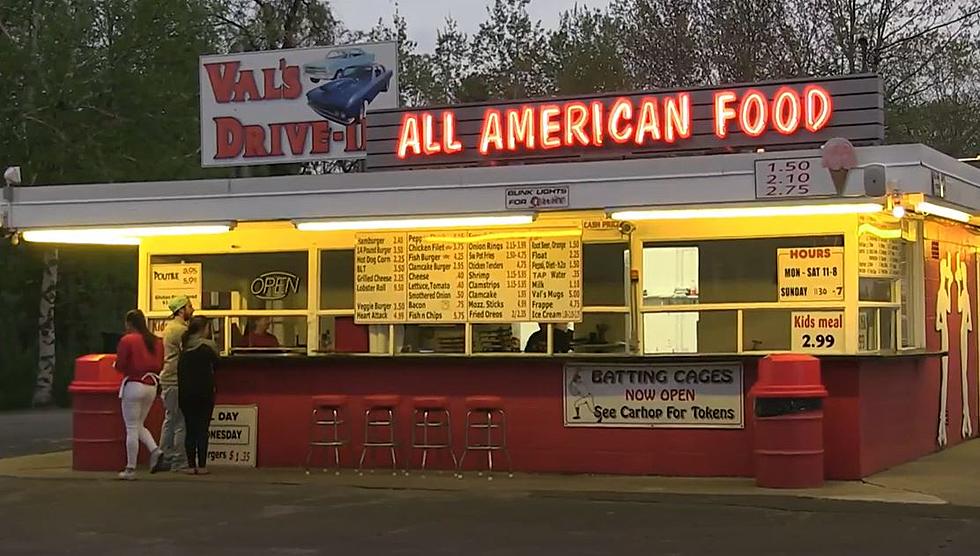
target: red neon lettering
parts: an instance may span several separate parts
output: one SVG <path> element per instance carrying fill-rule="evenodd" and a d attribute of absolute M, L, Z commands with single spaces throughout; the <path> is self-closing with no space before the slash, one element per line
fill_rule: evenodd
<path fill-rule="evenodd" d="M 782 87 L 776 92 L 773 103 L 772 114 L 772 123 L 777 132 L 784 135 L 790 135 L 794 133 L 799 129 L 801 117 L 801 100 L 798 94 L 793 90 L 787 87 Z"/>
<path fill-rule="evenodd" d="M 431 113 L 424 113 L 422 117 L 422 147 L 424 155 L 432 155 L 441 152 L 441 147 L 439 143 L 435 141 L 434 134 L 434 118 Z"/>
<path fill-rule="evenodd" d="M 541 135 L 540 143 L 543 149 L 549 149 L 556 148 L 561 146 L 561 139 L 560 135 L 561 129 L 561 125 L 559 119 L 562 110 L 556 105 L 546 105 L 541 107 L 540 112 L 540 127 L 539 131 Z"/>
<path fill-rule="evenodd" d="M 767 99 L 762 93 L 756 90 L 749 90 L 744 97 L 739 106 L 739 127 L 745 134 L 751 137 L 758 137 L 762 135 L 766 129 L 768 113 L 767 106 Z"/>
<path fill-rule="evenodd" d="M 660 141 L 662 137 L 661 134 L 657 100 L 654 98 L 645 98 L 641 100 L 640 113 L 637 121 L 634 142 L 638 145 L 643 145 L 645 136 L 649 134 L 651 141 Z"/>
<path fill-rule="evenodd" d="M 584 103 L 578 102 L 573 102 L 565 105 L 564 124 L 565 128 L 564 133 L 564 145 L 571 146 L 578 144 L 585 146 L 589 146 L 589 137 L 585 130 L 589 115 L 589 109 Z"/>
<path fill-rule="evenodd" d="M 812 132 L 817 132 L 823 128 L 828 124 L 832 114 L 833 108 L 832 97 L 826 90 L 819 86 L 815 85 L 809 85 L 804 90 L 804 94 L 806 106 L 806 129 Z"/>
<path fill-rule="evenodd" d="M 593 101 L 590 106 L 591 110 L 591 116 L 592 124 L 591 128 L 592 136 L 592 144 L 595 146 L 599 146 L 603 145 L 604 137 L 604 130 L 603 126 L 604 118 L 604 104 L 600 101 Z"/>
<path fill-rule="evenodd" d="M 517 110 L 513 109 L 507 110 L 507 149 L 511 151 L 516 151 L 521 142 L 527 150 L 531 150 L 535 148 L 535 142 L 534 115 L 532 107 L 523 107 Z"/>
<path fill-rule="evenodd" d="M 736 94 L 732 91 L 720 91 L 715 93 L 714 98 L 714 109 L 715 135 L 722 139 L 728 137 L 728 121 L 736 118 L 736 111 L 728 105 L 737 99 Z"/>
<path fill-rule="evenodd" d="M 483 127 L 479 144 L 479 152 L 484 155 L 489 154 L 491 143 L 496 150 L 503 150 L 504 143 L 502 134 L 501 115 L 499 111 L 494 109 L 488 109 L 485 113 Z"/>
<path fill-rule="evenodd" d="M 398 158 L 405 159 L 410 149 L 416 155 L 421 154 L 422 147 L 421 146 L 419 124 L 417 115 L 413 113 L 407 113 L 403 118 L 398 142 L 397 153 Z"/>
<path fill-rule="evenodd" d="M 454 113 L 450 111 L 446 111 L 443 115 L 443 145 L 444 151 L 448 154 L 459 152 L 463 149 L 462 145 L 456 137 L 455 126 Z"/>
<path fill-rule="evenodd" d="M 691 102 L 689 93 L 678 93 L 675 98 L 669 97 L 665 99 L 665 113 L 666 117 L 665 128 L 665 139 L 667 143 L 672 143 L 676 142 L 677 138 L 689 138 L 691 135 Z"/>
<path fill-rule="evenodd" d="M 614 103 L 609 115 L 608 132 L 609 136 L 617 143 L 622 144 L 628 142 L 632 138 L 634 127 L 628 122 L 632 117 L 632 104 L 627 98 L 620 98 Z M 625 125 L 622 120 L 626 120 Z"/>

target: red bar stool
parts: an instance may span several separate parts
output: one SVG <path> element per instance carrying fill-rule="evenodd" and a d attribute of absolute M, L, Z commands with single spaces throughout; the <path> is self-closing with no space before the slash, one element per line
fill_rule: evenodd
<path fill-rule="evenodd" d="M 422 396 L 413 398 L 412 450 L 422 449 L 421 470 L 424 474 L 426 467 L 428 451 L 433 450 L 448 450 L 452 458 L 454 476 L 458 470 L 458 463 L 452 446 L 451 417 L 448 398 L 443 396 Z M 435 438 L 430 438 L 430 429 L 434 434 Z M 421 428 L 421 440 L 417 437 Z"/>
<path fill-rule="evenodd" d="M 350 436 L 349 423 L 344 419 L 348 401 L 347 396 L 341 395 L 317 395 L 312 398 L 312 413 L 310 439 L 305 468 L 306 474 L 310 474 L 311 459 L 316 448 L 326 448 L 328 453 L 332 447 L 336 467 L 336 474 L 340 474 L 341 464 L 340 449 L 348 444 Z M 323 468 L 325 470 L 330 457 L 326 456 Z"/>
<path fill-rule="evenodd" d="M 358 466 L 359 473 L 363 473 L 363 463 L 369 449 L 389 448 L 391 457 L 393 474 L 397 474 L 397 458 L 396 454 L 397 444 L 395 435 L 396 429 L 396 418 L 397 408 L 400 403 L 400 397 L 396 395 L 371 395 L 364 398 L 365 409 L 364 416 L 365 432 L 363 446 Z M 377 431 L 373 440 L 371 430 Z"/>
<path fill-rule="evenodd" d="M 503 399 L 497 396 L 470 396 L 465 399 L 467 410 L 465 424 L 465 442 L 464 451 L 459 463 L 459 476 L 462 477 L 463 462 L 469 450 L 486 451 L 488 460 L 488 479 L 492 479 L 493 465 L 493 453 L 498 450 L 503 453 L 507 462 L 508 476 L 513 476 L 510 456 L 507 449 L 506 434 L 507 427 L 506 413 L 503 407 Z M 493 430 L 499 430 L 499 434 L 495 435 Z M 471 440 L 471 431 L 476 438 Z M 477 474 L 482 476 L 482 471 Z"/>

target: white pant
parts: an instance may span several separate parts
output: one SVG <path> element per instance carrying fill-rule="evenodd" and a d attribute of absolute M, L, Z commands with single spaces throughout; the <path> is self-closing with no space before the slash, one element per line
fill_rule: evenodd
<path fill-rule="evenodd" d="M 151 453 L 158 449 L 157 444 L 149 431 L 145 428 L 144 423 L 156 396 L 156 387 L 136 381 L 127 381 L 124 387 L 122 397 L 122 413 L 126 431 L 127 468 L 135 469 L 138 455 L 139 443 L 142 442 Z"/>

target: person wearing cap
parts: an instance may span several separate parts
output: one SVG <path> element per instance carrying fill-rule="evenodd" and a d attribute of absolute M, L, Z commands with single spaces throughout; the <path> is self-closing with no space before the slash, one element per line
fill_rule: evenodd
<path fill-rule="evenodd" d="M 172 318 L 165 328 L 163 335 L 164 361 L 160 379 L 165 415 L 160 437 L 160 446 L 164 453 L 171 470 L 181 470 L 187 467 L 185 445 L 185 421 L 179 406 L 178 381 L 178 363 L 182 347 L 182 339 L 194 311 L 193 305 L 187 296 L 179 296 L 169 302 L 168 307 L 172 314 Z"/>

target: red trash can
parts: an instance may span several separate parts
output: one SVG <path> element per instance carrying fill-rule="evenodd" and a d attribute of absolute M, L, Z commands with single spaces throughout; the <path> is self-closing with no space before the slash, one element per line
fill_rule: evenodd
<path fill-rule="evenodd" d="M 813 488 L 822 486 L 824 482 L 823 418 L 822 401 L 828 394 L 822 383 L 819 359 L 810 355 L 792 354 L 774 354 L 763 358 L 759 365 L 757 382 L 750 391 L 754 404 L 755 473 L 757 486 L 771 488 Z"/>
<path fill-rule="evenodd" d="M 125 427 L 122 419 L 119 392 L 121 376 L 113 366 L 116 358 L 114 354 L 84 355 L 76 359 L 74 379 L 68 389 L 72 396 L 73 418 L 73 454 L 72 469 L 80 471 L 118 471 L 126 466 L 125 439 Z"/>

